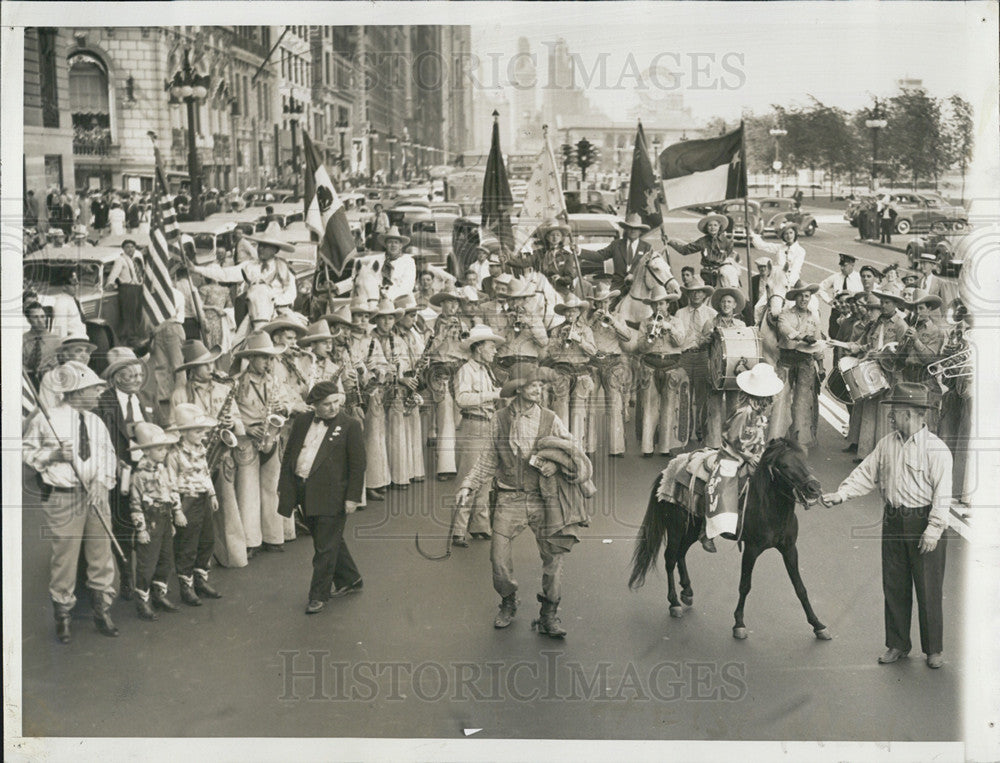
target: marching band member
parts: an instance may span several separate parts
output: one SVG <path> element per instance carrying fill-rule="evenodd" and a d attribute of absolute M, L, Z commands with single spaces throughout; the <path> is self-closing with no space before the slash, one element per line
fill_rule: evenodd
<path fill-rule="evenodd" d="M 554 310 L 554 306 L 561 301 L 558 294 L 547 277 L 541 272 L 535 270 L 533 257 L 522 253 L 517 257 L 510 258 L 507 263 L 514 275 L 526 284 L 525 291 L 529 298 L 525 303 L 525 307 L 528 312 L 540 316 L 546 329 L 550 328 L 558 322 Z"/>
<path fill-rule="evenodd" d="M 556 313 L 564 317 L 564 322 L 553 330 L 548 345 L 548 362 L 559 377 L 553 386 L 553 397 L 551 408 L 562 421 L 568 422 L 570 432 L 584 445 L 587 441 L 586 432 L 587 412 L 594 384 L 587 365 L 597 350 L 590 327 L 582 319 L 583 312 L 591 304 L 571 293 L 565 302 L 555 306 Z"/>
<path fill-rule="evenodd" d="M 237 379 L 220 376 L 215 373 L 215 364 L 221 354 L 217 350 L 211 353 L 200 340 L 188 340 L 182 347 L 184 363 L 178 367 L 186 372 L 186 382 L 177 386 L 171 395 L 169 420 L 175 424 L 178 420 L 177 409 L 183 405 L 195 405 L 203 415 L 217 419 L 222 428 L 231 431 L 239 442 L 247 440 L 247 433 L 235 399 Z M 213 555 L 223 567 L 243 567 L 247 565 L 247 542 L 236 494 L 237 450 L 223 454 L 213 476 L 214 489 L 221 509 L 214 513 L 216 547 Z"/>
<path fill-rule="evenodd" d="M 593 311 L 587 321 L 593 336 L 596 353 L 590 360 L 595 386 L 592 397 L 594 402 L 589 406 L 588 436 L 585 445 L 587 453 L 595 453 L 597 449 L 598 418 L 607 416 L 608 451 L 610 457 L 624 457 L 625 445 L 624 420 L 626 399 L 631 383 L 629 367 L 623 356 L 623 343 L 628 344 L 632 338 L 631 330 L 621 318 L 609 311 L 611 301 L 617 299 L 621 292 L 609 288 L 609 276 L 596 281 L 592 297 Z M 599 408 L 596 403 L 598 389 L 604 389 L 604 405 Z"/>
<path fill-rule="evenodd" d="M 861 277 L 854 269 L 857 258 L 845 253 L 838 253 L 840 272 L 832 274 L 821 282 L 818 296 L 826 303 L 832 305 L 836 295 L 842 292 L 855 293 L 862 291 L 863 287 Z M 828 328 L 828 335 L 834 338 L 837 316 L 835 311 L 831 310 Z"/>
<path fill-rule="evenodd" d="M 680 415 L 688 413 L 688 407 L 682 403 L 691 392 L 685 390 L 688 380 L 687 373 L 679 365 L 685 334 L 685 325 L 675 317 L 669 316 L 668 305 L 678 297 L 657 284 L 645 301 L 653 311 L 652 316 L 641 323 L 628 346 L 640 359 L 639 378 L 636 382 L 642 410 L 641 425 L 641 449 L 643 458 L 652 457 L 655 437 L 658 429 L 660 454 L 668 454 L 672 447 L 683 446 L 687 439 L 687 422 L 680 421 Z"/>
<path fill-rule="evenodd" d="M 404 254 L 403 249 L 410 242 L 410 238 L 400 234 L 398 227 L 394 225 L 380 238 L 385 252 L 385 258 L 382 271 L 382 291 L 386 291 L 391 301 L 401 296 L 412 293 L 416 284 L 416 264 L 414 258 L 409 254 Z"/>
<path fill-rule="evenodd" d="M 814 407 L 818 404 L 817 371 L 817 359 L 813 351 L 822 336 L 818 320 L 809 307 L 810 300 L 819 290 L 818 284 L 801 285 L 801 281 L 795 288 L 789 290 L 784 296 L 794 304 L 782 310 L 777 323 L 780 353 L 779 365 L 787 372 L 787 393 L 781 403 L 788 409 L 791 423 L 787 437 L 797 441 L 804 449 L 812 444 L 812 423 Z"/>
<path fill-rule="evenodd" d="M 849 335 L 844 335 L 844 340 L 852 345 L 852 349 L 845 353 L 851 355 L 860 355 L 863 351 L 863 342 L 870 329 L 881 313 L 881 302 L 878 297 L 863 291 L 852 296 L 851 301 L 853 320 L 850 327 L 851 331 Z M 849 408 L 848 443 L 842 452 L 851 453 L 857 453 L 861 428 L 862 402 L 852 404 Z"/>
<path fill-rule="evenodd" d="M 782 227 L 778 234 L 780 244 L 766 242 L 759 234 L 751 231 L 750 236 L 754 247 L 769 254 L 776 256 L 777 260 L 772 272 L 773 289 L 775 293 L 786 294 L 800 279 L 801 269 L 805 259 L 805 251 L 798 241 L 799 233 L 797 225 L 790 223 Z"/>
<path fill-rule="evenodd" d="M 441 311 L 434 324 L 434 331 L 426 350 L 431 360 L 429 384 L 435 411 L 435 443 L 437 476 L 439 481 L 451 479 L 457 472 L 455 449 L 456 405 L 454 399 L 454 372 L 467 358 L 461 346 L 461 340 L 471 327 L 459 314 L 462 300 L 461 296 L 452 286 L 431 296 L 430 304 Z"/>
<path fill-rule="evenodd" d="M 936 378 L 928 372 L 928 366 L 942 358 L 942 353 L 947 337 L 947 332 L 937 321 L 938 311 L 942 303 L 940 297 L 917 291 L 913 300 L 905 304 L 912 311 L 915 319 L 914 324 L 907 329 L 897 351 L 902 359 L 902 372 L 901 376 L 904 381 L 921 384 L 928 390 L 929 400 L 936 405 L 928 412 L 928 425 L 932 431 L 936 431 L 938 422 L 937 407 L 941 397 L 941 390 Z"/>
<path fill-rule="evenodd" d="M 707 346 L 718 328 L 745 328 L 745 323 L 736 316 L 742 312 L 746 300 L 742 292 L 734 288 L 723 287 L 715 290 L 711 297 L 711 306 L 717 313 L 704 327 L 700 345 Z M 703 446 L 710 448 L 719 448 L 722 444 L 723 421 L 728 421 L 735 408 L 738 396 L 735 390 L 720 390 L 712 388 L 707 391 L 706 412 L 706 426 Z"/>
<path fill-rule="evenodd" d="M 941 410 L 938 427 L 938 435 L 949 447 L 953 455 L 953 490 L 955 499 L 968 506 L 971 491 L 974 486 L 968 466 L 970 449 L 969 440 L 972 431 L 973 411 L 973 366 L 971 360 L 959 365 L 965 366 L 961 375 L 940 378 L 945 389 L 941 402 Z M 971 325 L 971 316 L 960 300 L 956 300 L 949 311 L 954 314 L 948 319 L 953 324 L 941 353 L 945 359 L 970 348 L 965 336 Z"/>
<path fill-rule="evenodd" d="M 732 256 L 733 246 L 732 241 L 723 235 L 730 225 L 729 217 L 717 214 L 711 214 L 702 218 L 698 223 L 698 229 L 703 235 L 694 241 L 687 243 L 667 238 L 666 244 L 683 255 L 701 254 L 701 280 L 709 286 L 716 286 L 718 272 L 724 261 Z"/>
<path fill-rule="evenodd" d="M 374 489 L 389 487 L 398 490 L 408 490 L 411 475 L 409 466 L 407 430 L 404 414 L 404 402 L 408 393 L 415 393 L 417 386 L 416 378 L 404 376 L 410 370 L 408 346 L 394 329 L 397 318 L 404 313 L 386 296 L 379 303 L 376 311 L 371 319 L 374 324 L 372 339 L 380 344 L 385 361 L 382 371 L 382 383 L 378 389 L 380 397 L 373 391 L 369 399 L 369 410 L 365 422 L 366 445 L 369 480 Z M 380 475 L 382 454 L 385 458 L 386 476 Z M 381 447 L 369 440 L 369 432 L 373 437 L 380 437 Z"/>
<path fill-rule="evenodd" d="M 311 373 L 312 355 L 296 346 L 296 341 L 307 333 L 306 327 L 300 323 L 286 318 L 278 318 L 263 326 L 262 331 L 270 335 L 272 342 L 277 349 L 281 350 L 274 365 L 274 370 L 277 386 L 287 401 L 289 410 L 305 410 L 304 398 L 309 389 L 308 382 Z"/>
<path fill-rule="evenodd" d="M 463 482 L 468 476 L 480 453 L 489 446 L 490 423 L 495 416 L 501 389 L 491 367 L 497 348 L 505 340 L 486 326 L 479 325 L 473 327 L 461 344 L 471 358 L 460 366 L 455 377 L 456 401 L 463 415 L 458 430 L 458 478 Z M 468 545 L 466 538 L 467 530 L 473 538 L 488 539 L 490 535 L 488 485 L 483 485 L 458 509 L 453 532 L 452 545 L 463 547 Z"/>
<path fill-rule="evenodd" d="M 330 381 L 335 380 L 336 385 L 341 386 L 340 377 L 343 366 L 333 356 L 333 343 L 335 334 L 331 332 L 330 322 L 324 318 L 309 325 L 304 335 L 298 338 L 297 345 L 302 352 L 307 354 L 308 361 L 307 388 L 311 389 L 320 381 Z M 334 325 L 337 334 L 341 333 L 342 327 L 338 319 Z"/>
<path fill-rule="evenodd" d="M 688 301 L 688 305 L 677 310 L 675 314 L 678 340 L 682 354 L 680 362 L 689 379 L 692 401 L 692 436 L 699 441 L 705 437 L 705 424 L 707 393 L 710 384 L 707 347 L 703 345 L 706 325 L 710 325 L 716 311 L 705 301 L 714 293 L 713 287 L 696 278 L 689 286 L 681 288 Z"/>
<path fill-rule="evenodd" d="M 536 294 L 527 280 L 516 278 L 510 281 L 507 291 L 507 300 L 510 307 L 508 328 L 505 334 L 506 343 L 498 355 L 497 364 L 507 368 L 518 362 L 537 363 L 544 355 L 549 342 L 549 338 L 543 323 L 541 312 L 530 309 L 537 304 L 535 299 Z"/>
<path fill-rule="evenodd" d="M 406 348 L 406 370 L 403 374 L 415 380 L 417 389 L 423 384 L 422 373 L 422 360 L 425 354 L 426 342 L 425 336 L 417 321 L 420 309 L 412 293 L 396 299 L 395 306 L 403 313 L 398 317 L 394 329 L 402 340 Z M 413 404 L 404 407 L 404 414 L 410 481 L 417 483 L 425 481 L 423 422 L 422 418 L 423 398 L 413 390 L 412 397 Z"/>

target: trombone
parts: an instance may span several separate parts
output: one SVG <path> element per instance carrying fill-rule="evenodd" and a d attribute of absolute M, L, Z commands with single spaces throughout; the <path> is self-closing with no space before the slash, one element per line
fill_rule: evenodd
<path fill-rule="evenodd" d="M 926 370 L 930 375 L 944 379 L 967 377 L 973 376 L 972 357 L 971 347 L 966 347 L 949 356 L 928 365 Z"/>

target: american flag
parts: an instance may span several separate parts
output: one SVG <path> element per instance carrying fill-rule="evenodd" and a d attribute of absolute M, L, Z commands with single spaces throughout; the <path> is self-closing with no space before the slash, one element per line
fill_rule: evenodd
<path fill-rule="evenodd" d="M 37 407 L 37 398 L 34 384 L 26 373 L 22 373 L 22 432 L 26 430 L 29 420 Z"/>
<path fill-rule="evenodd" d="M 169 247 L 179 245 L 180 232 L 177 222 L 172 197 L 168 196 L 168 190 L 163 171 L 159 149 L 154 145 L 156 172 L 150 224 L 150 238 L 151 244 L 145 259 L 145 275 L 143 287 L 144 308 L 151 325 L 155 327 L 174 314 L 173 284 L 168 269 L 168 264 L 171 258 Z"/>

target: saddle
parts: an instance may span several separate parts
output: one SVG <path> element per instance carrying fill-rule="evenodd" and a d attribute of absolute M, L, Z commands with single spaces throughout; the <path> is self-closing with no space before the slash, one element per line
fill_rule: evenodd
<path fill-rule="evenodd" d="M 657 495 L 658 500 L 675 503 L 685 508 L 694 515 L 704 514 L 705 508 L 706 484 L 718 459 L 719 453 L 718 449 L 702 449 L 693 452 L 681 454 L 671 460 L 661 474 L 661 480 Z"/>

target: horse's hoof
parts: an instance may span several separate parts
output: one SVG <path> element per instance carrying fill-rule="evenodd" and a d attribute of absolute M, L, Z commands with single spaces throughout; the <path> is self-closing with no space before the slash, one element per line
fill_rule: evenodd
<path fill-rule="evenodd" d="M 748 635 L 746 627 L 733 627 L 733 637 L 740 640 L 745 640 Z"/>
<path fill-rule="evenodd" d="M 691 606 L 693 603 L 693 595 L 686 595 L 682 594 L 680 598 L 682 603 L 687 606 Z"/>
<path fill-rule="evenodd" d="M 670 613 L 671 617 L 678 618 L 682 618 L 684 614 L 682 607 L 678 606 L 670 606 Z"/>
<path fill-rule="evenodd" d="M 820 629 L 815 630 L 815 635 L 818 640 L 832 640 L 832 635 L 826 627 L 825 627 Z"/>

